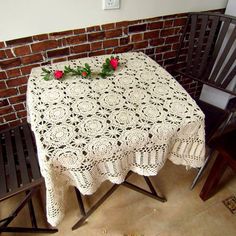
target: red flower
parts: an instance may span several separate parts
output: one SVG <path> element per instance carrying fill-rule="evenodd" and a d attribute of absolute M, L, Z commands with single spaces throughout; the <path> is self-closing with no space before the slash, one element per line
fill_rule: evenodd
<path fill-rule="evenodd" d="M 110 60 L 110 64 L 115 71 L 118 66 L 119 62 L 118 58 L 113 58 Z"/>
<path fill-rule="evenodd" d="M 82 77 L 86 77 L 88 73 L 85 71 L 84 71 L 81 73 Z"/>
<path fill-rule="evenodd" d="M 64 72 L 60 70 L 56 70 L 55 72 L 54 70 L 54 78 L 59 80 L 63 77 L 64 73 Z"/>

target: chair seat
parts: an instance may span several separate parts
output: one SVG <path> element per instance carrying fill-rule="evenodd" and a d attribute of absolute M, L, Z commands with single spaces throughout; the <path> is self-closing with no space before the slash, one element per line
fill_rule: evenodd
<path fill-rule="evenodd" d="M 36 148 L 32 134 L 30 128 L 28 124 L 22 124 L 20 126 L 2 131 L 0 133 L 0 201 L 1 201 L 15 194 L 35 186 L 39 185 L 44 182 L 39 169 L 37 158 Z"/>
<path fill-rule="evenodd" d="M 24 191 L 25 195 L 17 204 L 16 208 L 6 217 L 4 219 L 0 219 L 0 235 L 2 232 L 41 233 L 56 233 L 58 229 L 54 229 L 49 226 L 45 228 L 38 227 L 32 199 L 33 195 L 40 191 L 41 193 L 41 199 L 44 206 L 45 204 L 43 190 L 44 180 L 41 175 L 37 158 L 37 154 L 35 142 L 29 125 L 26 123 L 19 126 L 5 130 L 0 132 L 0 201 L 2 201 Z M 26 204 L 28 205 L 32 227 L 11 227 L 9 225 L 17 216 Z"/>

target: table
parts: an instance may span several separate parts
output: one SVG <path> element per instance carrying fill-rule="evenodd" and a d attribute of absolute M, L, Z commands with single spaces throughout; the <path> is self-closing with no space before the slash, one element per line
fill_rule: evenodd
<path fill-rule="evenodd" d="M 133 52 L 131 53 L 117 54 L 120 58 L 120 66 L 113 76 L 103 79 L 96 76 L 107 56 L 100 56 L 64 62 L 46 66 L 47 69 L 54 69 L 63 70 L 65 65 L 73 67 L 78 65 L 83 66 L 86 61 L 95 73 L 91 79 L 71 77 L 61 81 L 56 80 L 46 81 L 42 79 L 42 68 L 34 68 L 28 81 L 27 98 L 28 119 L 35 135 L 41 171 L 45 179 L 47 198 L 47 215 L 49 223 L 55 226 L 62 220 L 65 212 L 65 197 L 67 190 L 70 185 L 76 186 L 82 194 L 86 195 L 94 193 L 103 181 L 108 180 L 118 185 L 123 182 L 128 172 L 132 171 L 144 176 L 155 176 L 163 166 L 167 158 L 177 165 L 181 164 L 190 167 L 199 167 L 203 164 L 205 149 L 204 115 L 195 102 L 175 79 L 164 69 L 149 57 L 142 53 Z"/>

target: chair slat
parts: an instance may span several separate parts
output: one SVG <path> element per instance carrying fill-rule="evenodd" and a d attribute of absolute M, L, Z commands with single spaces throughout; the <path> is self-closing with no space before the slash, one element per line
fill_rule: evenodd
<path fill-rule="evenodd" d="M 232 19 L 225 18 L 222 27 L 218 36 L 217 42 L 216 43 L 215 48 L 213 52 L 212 58 L 209 63 L 209 67 L 208 65 L 206 72 L 203 77 L 204 77 L 203 79 L 204 81 L 207 77 L 209 81 L 214 80 L 214 77 L 210 78 L 209 77 L 210 74 L 217 58 L 217 56 L 218 56 L 223 42 L 228 31 L 231 20 Z"/>
<path fill-rule="evenodd" d="M 0 199 L 1 197 L 1 196 L 5 194 L 7 192 L 6 183 L 5 168 L 3 153 L 3 149 L 2 144 L 0 139 Z M 1 139 L 1 135 L 0 137 Z"/>
<path fill-rule="evenodd" d="M 215 35 L 219 21 L 219 17 L 215 17 L 212 22 L 212 26 L 210 32 L 207 42 L 206 46 L 202 59 L 200 68 L 199 73 L 199 75 L 202 75 L 204 68 L 205 70 L 206 65 L 212 45 Z"/>
<path fill-rule="evenodd" d="M 200 63 L 200 58 L 202 51 L 203 44 L 204 40 L 204 37 L 208 21 L 208 17 L 207 15 L 203 15 L 202 18 L 202 22 L 200 30 L 199 40 L 197 45 L 197 49 L 195 50 L 197 50 L 196 57 L 194 64 L 195 64 L 193 68 L 193 73 L 195 76 L 198 72 L 198 67 Z"/>
<path fill-rule="evenodd" d="M 226 88 L 231 81 L 235 76 L 236 74 L 236 64 L 235 66 L 227 76 L 224 81 L 222 85 L 223 88 Z"/>
<path fill-rule="evenodd" d="M 27 148 L 29 157 L 29 159 L 32 171 L 33 178 L 36 179 L 41 177 L 41 175 L 38 167 L 37 158 L 36 154 L 34 150 L 33 145 L 31 133 L 28 125 L 23 125 L 23 131 L 25 138 Z"/>
<path fill-rule="evenodd" d="M 19 162 L 20 172 L 21 176 L 21 180 L 23 185 L 29 183 L 29 179 L 28 172 L 27 168 L 26 161 L 23 148 L 22 138 L 20 134 L 20 127 L 18 127 L 14 129 L 15 139 L 17 154 Z"/>
<path fill-rule="evenodd" d="M 192 15 L 191 20 L 191 28 L 189 42 L 188 56 L 187 67 L 187 68 L 185 69 L 190 70 L 190 67 L 192 63 L 192 58 L 194 47 L 194 39 L 196 31 L 197 23 L 197 15 Z"/>
<path fill-rule="evenodd" d="M 222 52 L 220 57 L 213 70 L 210 76 L 209 80 L 211 81 L 215 81 L 215 79 L 217 76 L 224 62 L 224 61 L 228 54 L 236 38 L 236 26 L 235 26 L 233 31 L 225 47 Z"/>
<path fill-rule="evenodd" d="M 217 79 L 217 84 L 220 84 L 218 85 L 222 84 L 227 74 L 228 72 L 229 74 L 230 70 L 231 67 L 234 63 L 236 59 L 236 48 L 235 48 L 227 62 L 224 66 Z M 226 83 L 224 85 L 226 88 L 228 84 Z M 230 82 L 229 80 L 228 83 Z"/>
<path fill-rule="evenodd" d="M 18 183 L 16 169 L 16 165 L 13 153 L 13 146 L 11 138 L 11 134 L 10 131 L 9 131 L 5 133 L 5 137 L 6 151 L 8 163 L 9 171 L 9 186 L 8 186 L 10 190 L 16 190 L 14 189 L 18 188 Z"/>

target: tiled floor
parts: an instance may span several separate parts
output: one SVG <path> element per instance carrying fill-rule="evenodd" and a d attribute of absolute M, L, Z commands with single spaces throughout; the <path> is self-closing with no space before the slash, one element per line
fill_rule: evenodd
<path fill-rule="evenodd" d="M 75 231 L 71 231 L 72 225 L 76 222 L 80 214 L 73 189 L 72 187 L 69 196 L 67 213 L 62 223 L 58 226 L 59 232 L 53 235 L 58 236 L 76 235 L 83 236 L 180 236 L 223 236 L 236 236 L 236 215 L 233 215 L 224 205 L 222 201 L 228 197 L 236 194 L 236 179 L 231 171 L 227 172 L 223 180 L 224 187 L 215 195 L 204 203 L 199 197 L 199 193 L 205 179 L 202 180 L 193 191 L 189 191 L 189 186 L 195 173 L 193 170 L 186 171 L 184 167 L 175 165 L 167 161 L 165 166 L 157 176 L 151 178 L 154 185 L 159 188 L 166 197 L 168 201 L 164 203 L 159 202 L 124 187 L 120 187 L 94 214 L 90 216 L 86 224 Z M 94 196 L 85 198 L 86 204 L 90 206 L 102 193 L 111 183 L 104 183 L 99 190 Z M 14 199 L 0 205 L 0 220 L 3 216 L 3 214 L 10 210 L 16 199 Z M 13 224 L 29 224 L 26 220 L 27 208 L 25 211 L 18 216 L 18 220 Z M 145 183 L 141 177 L 136 175 L 132 175 L 129 180 L 144 187 Z M 3 235 L 20 235 L 16 234 L 8 233 Z M 34 234 L 26 234 L 30 236 Z"/>

